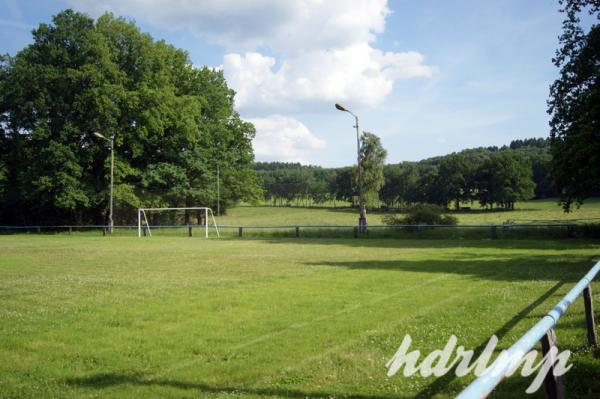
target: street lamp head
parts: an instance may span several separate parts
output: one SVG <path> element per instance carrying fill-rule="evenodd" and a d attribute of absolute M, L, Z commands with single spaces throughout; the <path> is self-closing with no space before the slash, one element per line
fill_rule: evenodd
<path fill-rule="evenodd" d="M 338 103 L 335 104 L 336 109 L 341 110 L 339 111 L 344 111 L 348 112 L 348 110 L 342 105 Z"/>
<path fill-rule="evenodd" d="M 93 135 L 100 138 L 107 140 L 108 140 L 107 138 L 98 132 L 94 132 Z"/>

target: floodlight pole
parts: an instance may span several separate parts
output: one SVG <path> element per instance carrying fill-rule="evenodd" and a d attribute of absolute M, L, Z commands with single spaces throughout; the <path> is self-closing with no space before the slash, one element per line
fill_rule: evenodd
<path fill-rule="evenodd" d="M 111 136 L 110 141 L 111 154 L 110 177 L 110 193 L 109 216 L 109 226 L 110 232 L 112 235 L 114 226 L 113 215 L 113 204 L 114 198 L 113 194 L 114 182 L 114 136 Z"/>
<path fill-rule="evenodd" d="M 364 183 L 362 171 L 360 148 L 359 120 L 357 115 L 356 115 L 342 105 L 338 103 L 335 104 L 336 109 L 342 111 L 347 112 L 352 115 L 355 119 L 355 124 L 353 127 L 357 128 L 356 129 L 357 147 L 357 165 L 358 169 L 359 191 L 359 232 L 364 233 L 367 231 L 367 226 L 366 211 L 364 195 Z"/>
<path fill-rule="evenodd" d="M 220 216 L 220 179 L 219 168 L 219 164 L 217 164 L 217 216 Z"/>
<path fill-rule="evenodd" d="M 113 214 L 113 197 L 114 175 L 114 135 L 108 138 L 98 132 L 94 132 L 94 135 L 109 142 L 110 144 L 111 155 L 110 174 L 110 190 L 109 213 L 109 231 L 111 235 L 114 229 Z"/>

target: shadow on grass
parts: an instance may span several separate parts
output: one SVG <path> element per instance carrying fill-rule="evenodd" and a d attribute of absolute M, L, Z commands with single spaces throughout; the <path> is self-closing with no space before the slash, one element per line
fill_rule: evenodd
<path fill-rule="evenodd" d="M 585 347 L 575 348 L 566 348 L 560 346 L 560 335 L 559 338 L 559 349 L 569 349 L 574 352 L 585 352 L 585 356 L 572 359 L 572 367 L 563 378 L 566 388 L 566 397 L 570 398 L 585 399 L 595 399 L 600 398 L 600 379 L 598 378 L 600 366 L 600 348 L 590 349 Z M 490 396 L 492 398 L 513 399 L 511 398 L 546 399 L 550 396 L 546 395 L 545 386 L 541 386 L 538 391 L 533 394 L 525 394 L 525 391 L 532 381 L 535 376 L 525 377 L 521 377 L 519 373 L 502 381 Z"/>
<path fill-rule="evenodd" d="M 549 250 L 558 251 L 563 250 L 596 249 L 600 252 L 600 240 L 568 239 L 533 240 L 521 239 L 501 239 L 495 240 L 483 238 L 479 239 L 425 238 L 421 239 L 407 238 L 364 238 L 324 237 L 320 238 L 306 237 L 295 238 L 289 237 L 274 238 L 269 236 L 258 237 L 245 237 L 241 240 L 254 240 L 277 244 L 326 245 L 344 245 L 354 247 L 377 248 L 436 249 L 469 248 L 523 250 Z M 600 260 L 600 255 L 596 258 Z"/>
<path fill-rule="evenodd" d="M 328 399 L 336 397 L 341 397 L 349 399 L 398 399 L 398 395 L 390 396 L 384 396 L 357 394 L 351 394 L 317 391 L 307 391 L 274 387 L 270 388 L 235 386 L 217 386 L 198 382 L 178 381 L 180 380 L 146 378 L 138 374 L 130 374 L 102 373 L 86 377 L 70 378 L 66 380 L 67 384 L 80 387 L 102 389 L 122 384 L 145 386 L 156 386 L 169 387 L 187 390 L 196 390 L 206 394 L 219 394 L 254 395 L 268 397 L 320 399 Z"/>
<path fill-rule="evenodd" d="M 473 260 L 467 260 L 470 254 L 457 254 L 460 256 L 445 259 L 401 260 L 331 261 L 304 263 L 310 267 L 331 267 L 352 270 L 375 270 L 417 273 L 427 273 L 452 274 L 465 276 L 475 279 L 513 282 L 518 281 L 556 281 L 564 283 L 579 281 L 593 265 L 592 261 L 582 257 L 576 257 L 566 258 L 565 256 L 539 255 L 498 257 L 497 255 L 475 255 Z"/>
<path fill-rule="evenodd" d="M 513 317 L 495 331 L 493 333 L 501 341 L 504 336 L 525 317 L 526 317 L 535 309 L 554 294 L 563 284 L 563 282 L 558 282 L 550 288 L 542 295 L 513 316 Z M 433 396 L 446 390 L 449 385 L 457 378 L 455 374 L 455 367 L 443 377 L 437 379 L 416 395 L 415 398 L 420 399 L 425 399 Z M 478 347 L 474 349 L 475 357 L 473 358 L 477 358 L 485 348 L 487 344 L 487 341 L 481 343 Z"/>

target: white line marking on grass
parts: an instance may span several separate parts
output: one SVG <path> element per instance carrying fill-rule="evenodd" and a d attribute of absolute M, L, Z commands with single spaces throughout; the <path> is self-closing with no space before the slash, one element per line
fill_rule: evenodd
<path fill-rule="evenodd" d="M 292 324 L 282 329 L 268 333 L 262 335 L 244 343 L 235 346 L 229 349 L 231 353 L 239 350 L 267 340 L 273 337 L 281 335 L 289 331 L 304 328 L 323 321 L 366 307 L 371 306 L 399 295 L 414 291 L 421 288 L 426 285 L 450 278 L 452 274 L 447 274 L 426 280 L 417 285 L 413 285 L 410 289 L 405 289 L 387 295 L 381 296 L 364 303 L 352 305 L 343 309 L 327 315 L 321 316 L 306 322 Z M 160 373 L 154 375 L 159 378 L 164 375 L 193 365 L 202 360 L 195 358 L 187 361 L 178 363 Z M 439 303 L 444 303 L 444 300 Z"/>
<path fill-rule="evenodd" d="M 479 288 L 477 287 L 473 287 L 459 293 L 452 295 L 423 308 L 422 306 L 421 310 L 416 313 L 396 320 L 396 322 L 386 328 L 378 330 L 377 334 L 396 327 L 406 321 L 406 319 L 421 316 L 429 313 L 447 302 L 462 298 L 467 294 Z M 317 355 L 310 356 L 300 361 L 296 362 L 294 367 L 286 367 L 285 371 L 287 372 L 300 369 L 312 362 L 339 351 L 351 345 L 364 339 L 367 333 L 362 333 L 359 337 L 350 339 L 323 352 Z"/>
<path fill-rule="evenodd" d="M 322 321 L 331 319 L 338 316 L 350 313 L 350 312 L 382 302 L 396 296 L 410 292 L 432 283 L 449 278 L 450 275 L 444 275 L 423 281 L 421 284 L 412 286 L 411 289 L 405 289 L 387 295 L 381 296 L 361 304 L 352 305 L 328 315 L 321 316 L 306 322 L 298 323 L 294 323 L 282 329 L 272 332 L 264 334 L 247 342 L 235 346 L 230 349 L 234 351 L 239 350 L 282 334 L 290 330 L 295 330 L 310 326 Z"/>

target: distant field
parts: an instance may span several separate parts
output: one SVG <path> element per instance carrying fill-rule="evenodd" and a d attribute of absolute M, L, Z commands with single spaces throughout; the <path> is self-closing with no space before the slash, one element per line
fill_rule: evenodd
<path fill-rule="evenodd" d="M 412 335 L 414 348 L 426 353 L 443 346 L 453 333 L 466 348 L 478 348 L 496 333 L 506 348 L 564 295 L 600 255 L 600 243 L 584 241 L 357 240 L 351 239 L 204 240 L 199 238 L 161 237 L 145 238 L 24 235 L 0 237 L 0 397 L 38 398 L 42 397 L 69 398 L 96 397 L 124 398 L 169 397 L 272 399 L 306 398 L 313 399 L 344 398 L 365 399 L 450 398 L 468 383 L 469 379 L 385 377 L 385 362 L 393 355 L 406 333 Z M 567 376 L 569 397 L 598 398 L 599 388 L 600 352 L 584 350 L 585 332 L 581 299 L 574 303 L 556 331 L 560 347 L 573 350 L 573 368 Z M 521 398 L 531 379 L 512 378 L 503 382 L 495 398 Z M 596 288 L 594 300 L 598 310 L 600 297 Z M 539 392 L 529 398 L 543 398 L 546 394 Z"/>
<path fill-rule="evenodd" d="M 476 204 L 472 205 L 473 210 L 454 214 L 459 220 L 459 224 L 500 224 L 510 220 L 515 223 L 529 224 L 534 223 L 562 223 L 566 222 L 581 223 L 600 223 L 600 199 L 588 200 L 580 209 L 576 209 L 570 213 L 564 213 L 556 199 L 521 202 L 517 203 L 514 211 L 489 211 L 479 209 Z M 351 225 L 357 223 L 357 210 L 345 208 L 310 208 L 288 207 L 256 207 L 244 206 L 229 209 L 226 216 L 218 217 L 218 224 L 229 225 L 285 225 L 308 224 L 330 224 Z M 368 220 L 370 224 L 381 224 L 382 212 L 368 213 Z"/>
<path fill-rule="evenodd" d="M 565 222 L 584 223 L 600 223 L 600 199 L 593 199 L 587 200 L 581 208 L 575 209 L 569 213 L 565 213 L 559 205 L 557 199 L 539 200 L 521 202 L 517 203 L 514 211 L 494 211 L 494 212 L 478 209 L 474 204 L 472 212 L 454 214 L 459 218 L 460 223 L 467 224 L 479 224 L 502 223 L 508 220 L 518 223 L 561 223 Z"/>

